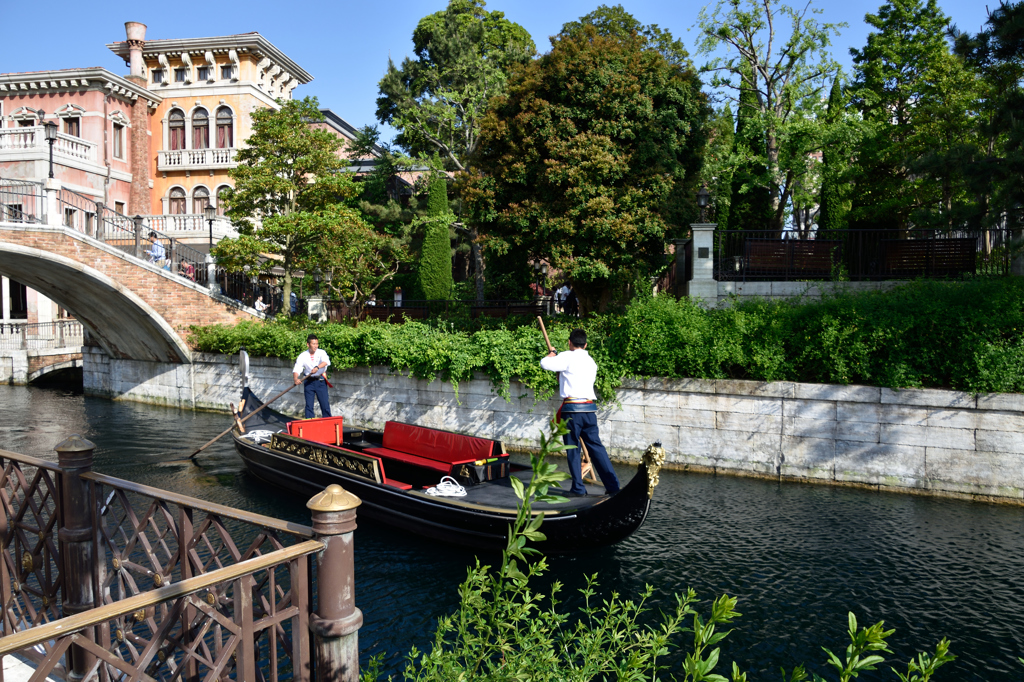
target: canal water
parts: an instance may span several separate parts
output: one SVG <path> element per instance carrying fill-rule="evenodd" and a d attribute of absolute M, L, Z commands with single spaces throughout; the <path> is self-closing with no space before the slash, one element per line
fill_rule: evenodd
<path fill-rule="evenodd" d="M 948 636 L 958 660 L 942 669 L 935 680 L 994 682 L 1024 679 L 1024 666 L 1015 660 L 1024 653 L 1024 508 L 809 485 L 663 471 L 648 521 L 635 536 L 616 546 L 551 560 L 551 575 L 566 584 L 562 596 L 571 602 L 585 575 L 599 572 L 602 590 L 631 596 L 650 583 L 658 603 L 670 608 L 673 594 L 692 586 L 706 602 L 723 592 L 738 597 L 741 617 L 722 646 L 723 673 L 733 659 L 756 680 L 779 680 L 779 668 L 801 663 L 833 680 L 820 647 L 845 650 L 846 613 L 852 610 L 863 625 L 885 619 L 894 653 L 887 661 L 903 670 L 910 656 Z M 96 469 L 104 473 L 268 515 L 308 523 L 304 502 L 247 475 L 227 439 L 200 455 L 199 466 L 164 465 L 160 462 L 185 455 L 228 426 L 226 416 L 88 398 L 70 390 L 0 386 L 0 448 L 54 460 L 53 446 L 73 432 L 81 433 L 97 444 Z M 410 646 L 429 647 L 435 619 L 456 608 L 457 587 L 476 558 L 468 552 L 362 521 L 356 533 L 356 598 L 366 618 L 359 640 L 364 655 L 386 652 L 388 670 L 397 673 Z M 883 674 L 861 676 L 862 680 L 896 679 L 885 665 Z M 631 467 L 619 467 L 620 478 L 631 476 Z"/>

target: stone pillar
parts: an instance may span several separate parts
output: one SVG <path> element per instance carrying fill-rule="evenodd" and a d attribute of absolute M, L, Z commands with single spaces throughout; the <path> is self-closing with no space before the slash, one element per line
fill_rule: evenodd
<path fill-rule="evenodd" d="M 95 608 L 94 580 L 97 567 L 93 518 L 94 504 L 91 485 L 80 477 L 91 470 L 95 445 L 78 434 L 74 434 L 55 447 L 61 472 L 61 499 L 58 536 L 60 544 L 61 572 L 63 577 L 62 614 L 65 618 Z M 95 656 L 74 643 L 69 650 L 68 680 L 81 680 L 93 664 Z M 95 641 L 95 627 L 83 631 L 83 635 Z"/>
<path fill-rule="evenodd" d="M 53 227 L 63 227 L 63 218 L 58 199 L 61 186 L 60 180 L 56 178 L 47 178 L 44 185 L 45 191 L 45 208 L 46 214 L 45 221 L 48 226 Z"/>
<path fill-rule="evenodd" d="M 138 258 L 143 258 L 142 240 L 143 226 L 143 219 L 141 215 L 137 215 L 133 218 L 134 228 L 134 255 Z"/>
<path fill-rule="evenodd" d="M 324 304 L 324 300 L 322 296 L 312 296 L 307 299 L 307 311 L 309 319 L 318 322 L 327 322 L 327 317 L 326 307 Z"/>
<path fill-rule="evenodd" d="M 693 237 L 693 256 L 692 279 L 687 284 L 686 294 L 691 298 L 702 300 L 709 306 L 717 306 L 718 298 L 718 284 L 714 277 L 714 231 L 718 225 L 699 223 L 691 225 Z"/>
<path fill-rule="evenodd" d="M 344 490 L 340 485 L 333 484 L 308 501 L 307 507 L 312 511 L 312 529 L 327 548 L 317 557 L 317 609 L 310 617 L 310 628 L 314 636 L 314 665 L 316 682 L 359 682 L 359 668 L 358 631 L 363 621 L 362 613 L 354 604 L 354 566 L 353 535 L 356 525 L 356 508 L 362 503 L 358 497 Z"/>

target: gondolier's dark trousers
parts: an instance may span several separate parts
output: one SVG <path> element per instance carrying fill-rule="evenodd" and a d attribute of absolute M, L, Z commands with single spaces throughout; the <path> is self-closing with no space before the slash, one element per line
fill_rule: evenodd
<path fill-rule="evenodd" d="M 314 408 L 314 395 L 320 405 L 322 417 L 328 417 L 332 416 L 329 402 L 328 389 L 325 381 L 321 378 L 309 379 L 304 381 L 305 412 L 304 417 L 308 419 L 315 417 Z"/>
<path fill-rule="evenodd" d="M 570 433 L 563 437 L 564 444 L 576 446 L 566 451 L 569 469 L 572 481 L 571 492 L 580 495 L 586 494 L 586 489 L 582 481 L 580 440 L 585 444 L 592 464 L 605 487 L 607 494 L 613 494 L 619 491 L 620 485 L 599 435 L 596 412 L 592 411 L 581 412 L 567 411 L 564 405 L 560 416 L 565 420 Z"/>

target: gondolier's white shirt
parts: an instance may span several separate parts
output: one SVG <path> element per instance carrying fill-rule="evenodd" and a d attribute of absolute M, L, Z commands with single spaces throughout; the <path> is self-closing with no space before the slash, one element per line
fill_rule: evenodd
<path fill-rule="evenodd" d="M 576 349 L 562 352 L 554 357 L 547 356 L 541 359 L 541 368 L 550 371 L 559 372 L 559 390 L 562 398 L 586 399 L 595 400 L 594 384 L 596 379 L 597 365 L 585 349 Z"/>
<path fill-rule="evenodd" d="M 299 356 L 293 369 L 293 373 L 301 374 L 305 373 L 309 376 L 315 376 L 323 373 L 330 364 L 329 358 L 324 350 L 318 348 L 316 352 L 312 355 L 307 350 L 302 352 Z M 318 371 L 314 375 L 314 370 L 322 361 L 327 363 L 322 371 Z"/>

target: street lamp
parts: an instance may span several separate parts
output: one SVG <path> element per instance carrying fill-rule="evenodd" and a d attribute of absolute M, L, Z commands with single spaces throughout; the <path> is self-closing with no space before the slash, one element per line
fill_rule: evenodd
<path fill-rule="evenodd" d="M 56 139 L 57 139 L 58 127 L 54 122 L 44 122 L 44 133 L 45 139 L 49 145 L 49 177 L 50 179 L 54 178 L 53 159 L 53 146 Z"/>
<path fill-rule="evenodd" d="M 705 186 L 702 186 L 697 194 L 697 202 L 700 209 L 700 223 L 706 223 L 706 211 L 710 198 L 710 193 Z"/>
<path fill-rule="evenodd" d="M 210 204 L 207 204 L 204 209 L 204 214 L 209 226 L 209 246 L 212 255 L 213 241 L 213 225 L 217 215 L 217 211 L 216 207 Z"/>
<path fill-rule="evenodd" d="M 319 268 L 317 268 L 314 273 L 314 279 L 316 290 L 316 295 L 319 296 L 320 294 L 319 287 L 320 289 L 321 276 L 321 272 Z"/>

